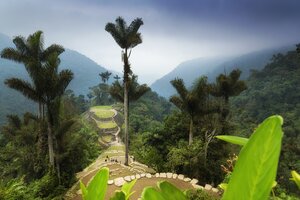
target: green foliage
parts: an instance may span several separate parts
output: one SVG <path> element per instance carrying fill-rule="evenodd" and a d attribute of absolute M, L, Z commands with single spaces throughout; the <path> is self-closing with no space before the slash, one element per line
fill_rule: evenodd
<path fill-rule="evenodd" d="M 297 172 L 293 170 L 291 173 L 292 177 L 291 180 L 293 180 L 296 184 L 300 191 L 300 176 Z"/>
<path fill-rule="evenodd" d="M 299 102 L 300 96 L 300 58 L 296 51 L 294 50 L 288 52 L 285 54 L 278 54 L 273 56 L 268 65 L 261 71 L 253 71 L 247 82 L 248 89 L 238 96 L 233 98 L 232 102 L 233 116 L 232 120 L 237 128 L 235 132 L 241 136 L 248 137 L 258 123 L 268 116 L 278 114 L 282 116 L 285 120 L 283 127 L 284 134 L 278 170 L 278 183 L 289 193 L 293 193 L 300 194 L 293 182 L 289 181 L 290 173 L 291 170 L 300 171 L 300 143 L 298 142 L 300 139 L 300 106 Z"/>
<path fill-rule="evenodd" d="M 159 200 L 167 200 L 171 199 L 176 200 L 185 200 L 187 199 L 185 194 L 180 190 L 171 184 L 165 181 L 161 182 L 160 182 L 156 185 L 158 185 L 158 190 L 152 187 L 148 187 L 143 190 L 142 196 L 142 200 L 150 200 L 154 199 Z"/>
<path fill-rule="evenodd" d="M 107 183 L 109 176 L 109 169 L 107 168 L 102 168 L 93 178 L 87 187 L 81 182 L 80 183 L 82 194 L 84 200 L 102 200 L 104 199 L 107 187 Z"/>
<path fill-rule="evenodd" d="M 283 121 L 280 116 L 272 116 L 265 120 L 256 130 L 251 136 L 249 140 L 240 152 L 239 157 L 234 170 L 231 176 L 229 183 L 222 199 L 246 199 L 244 200 L 268 199 L 274 180 L 275 182 L 277 167 L 281 146 L 281 142 L 283 134 L 281 128 Z"/>
<path fill-rule="evenodd" d="M 246 138 L 235 136 L 220 135 L 215 137 L 219 139 L 230 143 L 235 144 L 242 146 L 246 145 L 246 144 L 248 141 L 248 139 Z"/>
<path fill-rule="evenodd" d="M 137 180 L 137 179 L 134 180 L 128 183 L 125 183 L 122 187 L 121 191 L 125 194 L 125 200 L 128 200 L 130 197 L 134 192 L 131 192 L 131 191 Z"/>
<path fill-rule="evenodd" d="M 203 190 L 199 189 L 201 190 L 189 190 L 186 192 L 187 198 L 189 200 L 218 200 L 221 198 L 215 194 L 207 192 L 208 191 Z"/>

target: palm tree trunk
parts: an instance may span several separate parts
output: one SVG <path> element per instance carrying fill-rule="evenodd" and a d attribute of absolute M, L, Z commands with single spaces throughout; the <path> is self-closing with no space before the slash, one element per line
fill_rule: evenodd
<path fill-rule="evenodd" d="M 52 125 L 50 121 L 49 116 L 48 117 L 47 121 L 48 125 L 48 143 L 49 157 L 49 161 L 51 169 L 53 170 L 55 166 L 54 159 L 54 150 L 53 135 Z M 47 114 L 50 115 L 49 113 Z M 49 112 L 49 110 L 47 111 Z"/>
<path fill-rule="evenodd" d="M 125 165 L 129 166 L 129 136 L 128 138 L 129 130 L 129 107 L 128 90 L 128 86 L 129 66 L 127 53 L 127 49 L 125 49 L 124 58 L 124 109 L 125 133 Z"/>
<path fill-rule="evenodd" d="M 128 88 L 127 83 L 125 83 L 124 88 L 124 106 L 125 128 L 125 165 L 129 166 L 128 165 L 129 160 L 128 162 L 129 154 L 129 140 L 128 142 L 129 138 L 128 136 L 129 132 L 129 116 L 128 112 L 129 114 L 128 105 Z"/>
<path fill-rule="evenodd" d="M 191 145 L 193 141 L 193 119 L 192 116 L 190 120 L 189 135 L 189 145 Z"/>
<path fill-rule="evenodd" d="M 39 104 L 38 107 L 38 115 L 39 119 L 42 119 L 42 105 L 40 101 L 37 103 Z"/>

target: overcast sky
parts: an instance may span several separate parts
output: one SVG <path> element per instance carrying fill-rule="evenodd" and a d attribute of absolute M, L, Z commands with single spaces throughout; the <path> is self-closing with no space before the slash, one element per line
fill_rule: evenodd
<path fill-rule="evenodd" d="M 195 58 L 213 56 L 241 54 L 262 49 L 300 42 L 300 0 L 0 0 L 0 32 L 12 37 L 18 35 L 27 36 L 37 30 L 44 31 L 46 45 L 53 43 L 60 43 L 66 48 L 75 50 L 87 56 L 106 68 L 122 72 L 121 49 L 104 29 L 106 22 L 114 22 L 117 16 L 122 16 L 129 24 L 135 17 L 141 17 L 145 23 L 140 29 L 143 39 L 142 44 L 134 48 L 130 60 L 134 72 L 138 75 L 141 82 L 151 83 L 162 76 L 169 72 L 181 62 Z"/>

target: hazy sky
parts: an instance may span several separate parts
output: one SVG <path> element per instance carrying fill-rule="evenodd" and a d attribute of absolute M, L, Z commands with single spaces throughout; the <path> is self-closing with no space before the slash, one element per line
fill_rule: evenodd
<path fill-rule="evenodd" d="M 134 72 L 138 75 L 141 82 L 151 83 L 170 71 L 182 61 L 200 57 L 227 55 L 241 54 L 261 49 L 300 42 L 300 0 L 0 0 L 0 32 L 12 37 L 16 35 L 22 35 L 27 36 L 37 30 L 44 30 L 46 46 L 52 43 L 58 43 L 67 48 L 73 49 L 89 57 L 104 67 L 121 72 L 122 71 L 121 50 L 104 28 L 107 22 L 113 22 L 119 16 L 123 16 L 129 24 L 135 17 L 141 17 L 145 23 L 140 29 L 143 39 L 143 43 L 134 49 L 130 60 Z"/>

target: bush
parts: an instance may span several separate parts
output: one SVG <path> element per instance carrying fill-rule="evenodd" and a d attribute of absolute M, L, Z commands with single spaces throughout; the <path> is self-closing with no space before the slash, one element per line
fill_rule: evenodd
<path fill-rule="evenodd" d="M 220 200 L 221 198 L 215 194 L 214 193 L 210 193 L 200 189 L 201 190 L 188 190 L 186 194 L 187 194 L 187 198 L 190 200 Z"/>

